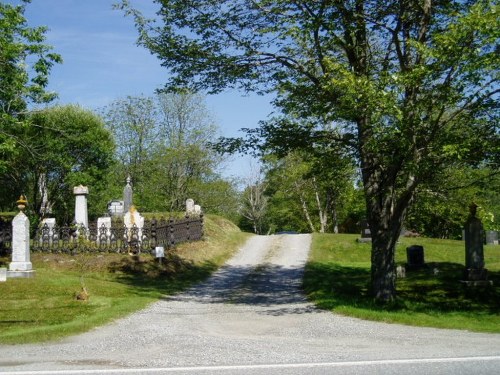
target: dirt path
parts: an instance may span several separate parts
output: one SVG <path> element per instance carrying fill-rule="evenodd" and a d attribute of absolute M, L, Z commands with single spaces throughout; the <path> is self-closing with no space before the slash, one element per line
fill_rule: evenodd
<path fill-rule="evenodd" d="M 300 290 L 303 271 L 310 245 L 310 235 L 253 236 L 239 253 L 208 281 L 182 294 L 157 302 L 146 309 L 114 323 L 59 342 L 41 345 L 0 346 L 0 371 L 93 369 L 158 368 L 185 366 L 209 366 L 271 364 L 294 364 L 328 362 L 453 358 L 500 355 L 500 335 L 479 334 L 460 331 L 419 328 L 370 322 L 340 316 L 317 310 L 307 302 Z"/>

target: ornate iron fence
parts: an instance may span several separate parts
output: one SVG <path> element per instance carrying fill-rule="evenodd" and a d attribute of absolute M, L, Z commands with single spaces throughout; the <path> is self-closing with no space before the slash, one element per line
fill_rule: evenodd
<path fill-rule="evenodd" d="M 60 253 L 98 252 L 137 253 L 152 253 L 157 245 L 169 248 L 182 242 L 202 240 L 203 236 L 203 215 L 176 220 L 154 219 L 145 221 L 144 225 L 141 229 L 135 224 L 129 228 L 121 223 L 113 222 L 110 227 L 103 224 L 99 227 L 94 223 L 89 224 L 89 228 L 74 226 L 50 226 L 46 224 L 39 227 L 31 241 L 31 250 L 35 252 Z M 11 250 L 12 226 L 0 226 L 0 247 Z"/>

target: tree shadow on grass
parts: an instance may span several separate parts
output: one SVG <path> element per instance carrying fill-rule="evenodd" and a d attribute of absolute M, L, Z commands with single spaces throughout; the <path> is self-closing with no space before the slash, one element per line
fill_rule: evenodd
<path fill-rule="evenodd" d="M 138 288 L 139 293 L 154 293 L 162 295 L 176 293 L 185 289 L 192 285 L 205 279 L 213 272 L 217 269 L 217 265 L 211 262 L 205 262 L 201 264 L 197 264 L 170 253 L 165 256 L 162 260 L 154 259 L 150 256 L 146 255 L 136 255 L 123 258 L 108 265 L 108 271 L 117 275 L 117 279 L 121 282 Z"/>
<path fill-rule="evenodd" d="M 427 313 L 432 312 L 439 313 L 466 312 L 482 314 L 498 314 L 500 310 L 500 271 L 489 272 L 489 279 L 493 282 L 493 286 L 475 287 L 468 287 L 459 281 L 463 279 L 464 266 L 456 263 L 433 263 L 424 268 L 406 273 L 406 278 L 397 280 L 397 298 L 393 303 L 382 305 L 375 303 L 369 292 L 370 269 L 366 268 L 342 266 L 338 264 L 328 263 L 309 263 L 306 269 L 304 284 L 304 288 L 309 297 L 321 308 L 333 310 L 341 306 L 347 306 L 375 311 L 410 311 Z"/>

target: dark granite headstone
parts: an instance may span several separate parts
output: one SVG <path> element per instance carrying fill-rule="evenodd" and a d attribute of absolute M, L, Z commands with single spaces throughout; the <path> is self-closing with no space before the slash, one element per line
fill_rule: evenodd
<path fill-rule="evenodd" d="M 367 220 L 362 220 L 360 224 L 361 224 L 361 238 L 371 238 L 371 231 Z"/>
<path fill-rule="evenodd" d="M 417 269 L 423 267 L 425 267 L 424 252 L 424 247 L 420 245 L 414 245 L 407 247 L 406 251 L 407 253 L 407 268 L 410 269 Z"/>

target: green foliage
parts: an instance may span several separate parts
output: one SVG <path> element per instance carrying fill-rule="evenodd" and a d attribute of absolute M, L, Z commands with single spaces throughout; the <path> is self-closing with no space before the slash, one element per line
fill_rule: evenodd
<path fill-rule="evenodd" d="M 46 91 L 50 71 L 55 63 L 61 63 L 62 59 L 58 54 L 51 52 L 52 47 L 44 44 L 46 27 L 29 27 L 24 16 L 25 8 L 29 1 L 23 1 L 21 5 L 16 6 L 0 2 L 0 140 L 0 174 L 4 173 L 11 167 L 10 163 L 11 157 L 16 157 L 20 148 L 30 147 L 25 144 L 23 139 L 17 138 L 18 129 L 24 127 L 26 110 L 30 104 L 45 103 L 50 101 L 57 96 L 53 93 Z"/>
<path fill-rule="evenodd" d="M 395 0 L 380 2 L 275 1 L 239 2 L 224 0 L 213 2 L 157 1 L 161 6 L 156 23 L 149 22 L 125 0 L 118 6 L 134 17 L 139 33 L 139 43 L 158 56 L 170 73 L 167 88 L 187 87 L 217 92 L 229 87 L 277 94 L 275 105 L 291 118 L 299 119 L 291 127 L 303 132 L 292 133 L 288 138 L 312 140 L 325 137 L 325 133 L 332 134 L 331 140 L 347 148 L 358 159 L 365 193 L 366 212 L 374 239 L 372 247 L 372 283 L 374 295 L 381 300 L 391 300 L 395 297 L 394 256 L 396 242 L 408 209 L 420 191 L 437 179 L 444 170 L 453 167 L 488 165 L 490 169 L 498 169 L 499 155 L 498 108 L 498 69 L 500 58 L 498 51 L 498 6 L 495 1 L 480 0 L 476 1 L 414 2 Z M 256 140 L 253 133 L 247 143 L 237 139 L 229 143 L 229 149 L 244 148 Z M 324 131 L 323 124 L 337 123 L 341 131 Z M 273 129 L 282 134 L 279 125 Z"/>
<path fill-rule="evenodd" d="M 102 120 L 93 113 L 76 106 L 69 105 L 55 107 L 33 112 L 28 116 L 29 124 L 16 135 L 30 147 L 23 149 L 11 163 L 11 169 L 6 173 L 0 175 L 3 207 L 10 207 L 21 192 L 27 195 L 30 209 L 34 216 L 43 216 L 49 211 L 63 222 L 71 223 L 74 202 L 73 187 L 82 184 L 90 187 L 89 198 L 89 216 L 94 217 L 107 209 L 102 203 L 106 198 L 106 189 L 108 170 L 112 163 L 114 145 L 110 134 L 104 127 Z"/>
<path fill-rule="evenodd" d="M 109 130 L 113 133 L 117 146 L 117 163 L 114 175 L 113 190 L 117 197 L 121 196 L 120 190 L 127 175 L 131 175 L 134 191 L 134 203 L 143 211 L 167 210 L 173 212 L 185 209 L 185 200 L 190 197 L 203 205 L 204 212 L 221 213 L 234 216 L 236 209 L 236 193 L 234 184 L 223 180 L 216 172 L 222 159 L 207 145 L 214 139 L 217 128 L 205 107 L 204 97 L 184 91 L 173 94 L 159 94 L 154 97 L 129 97 L 116 101 L 101 111 Z"/>
<path fill-rule="evenodd" d="M 485 230 L 494 230 L 499 226 L 500 202 L 498 196 L 500 183 L 498 173 L 488 168 L 464 168 L 458 169 L 450 168 L 431 184 L 422 189 L 418 196 L 416 201 L 409 211 L 406 223 L 407 229 L 412 229 L 425 236 L 437 238 L 451 238 L 458 239 L 462 238 L 462 230 L 469 214 L 469 206 L 473 201 L 481 207 L 479 211 Z"/>

